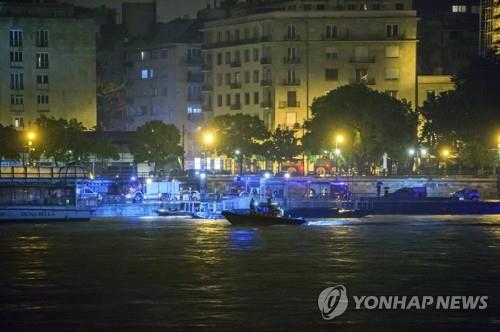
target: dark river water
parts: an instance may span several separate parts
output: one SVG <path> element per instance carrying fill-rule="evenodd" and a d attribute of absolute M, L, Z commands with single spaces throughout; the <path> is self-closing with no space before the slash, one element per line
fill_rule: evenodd
<path fill-rule="evenodd" d="M 96 220 L 84 223 L 0 224 L 0 330 L 30 330 L 57 331 L 61 330 L 260 331 L 500 331 L 500 216 L 478 217 L 393 217 L 371 217 L 360 220 L 324 221 L 298 227 L 284 226 L 261 228 L 234 228 L 223 220 L 209 221 L 150 218 Z M 350 297 L 354 295 L 446 296 L 451 295 L 488 296 L 488 308 L 481 310 L 437 310 L 433 307 L 422 310 L 380 310 L 356 309 Z M 325 287 L 345 285 L 350 302 L 345 314 L 328 321 L 323 319 L 318 307 L 318 295 Z"/>

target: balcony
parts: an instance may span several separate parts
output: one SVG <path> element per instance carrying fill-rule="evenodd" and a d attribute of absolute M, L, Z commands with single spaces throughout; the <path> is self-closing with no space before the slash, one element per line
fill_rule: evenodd
<path fill-rule="evenodd" d="M 205 104 L 202 106 L 203 112 L 212 112 L 213 110 L 213 109 L 212 105 L 208 104 Z"/>
<path fill-rule="evenodd" d="M 371 85 L 375 85 L 375 79 L 373 78 L 369 78 L 367 79 L 351 79 L 350 82 L 352 84 L 358 84 Z"/>
<path fill-rule="evenodd" d="M 300 102 L 298 101 L 280 101 L 278 105 L 280 109 L 281 108 L 296 108 L 300 107 Z"/>
<path fill-rule="evenodd" d="M 16 112 L 20 112 L 24 111 L 24 105 L 22 104 L 12 104 L 11 107 L 11 111 Z"/>
<path fill-rule="evenodd" d="M 202 65 L 202 69 L 201 67 L 202 71 L 208 72 L 206 71 L 212 71 L 213 69 L 213 68 L 212 64 L 205 63 Z"/>
<path fill-rule="evenodd" d="M 260 37 L 254 38 L 235 39 L 227 41 L 221 41 L 210 43 L 205 43 L 202 47 L 205 49 L 210 49 L 224 47 L 234 46 L 264 42 L 268 42 L 272 40 L 273 39 L 269 36 L 264 36 Z"/>
<path fill-rule="evenodd" d="M 300 80 L 298 79 L 288 80 L 290 79 L 286 79 L 283 81 L 283 85 L 288 86 L 300 86 Z"/>
<path fill-rule="evenodd" d="M 186 57 L 185 63 L 188 65 L 196 65 L 194 66 L 202 65 L 203 63 L 203 58 L 200 56 L 193 56 L 189 57 Z"/>
<path fill-rule="evenodd" d="M 298 57 L 291 58 L 289 57 L 284 57 L 283 59 L 283 63 L 286 64 L 300 64 L 301 62 L 300 58 Z"/>
<path fill-rule="evenodd" d="M 187 82 L 194 83 L 199 83 L 203 82 L 203 75 L 189 74 L 187 76 Z"/>
<path fill-rule="evenodd" d="M 38 104 L 37 107 L 37 111 L 40 112 L 49 112 L 49 105 L 47 104 Z"/>
<path fill-rule="evenodd" d="M 272 80 L 270 79 L 263 79 L 262 81 L 261 79 L 260 85 L 264 87 L 268 87 L 272 86 Z"/>
<path fill-rule="evenodd" d="M 202 101 L 202 99 L 201 95 L 188 95 L 187 97 L 187 101 L 190 102 L 198 103 Z"/>
<path fill-rule="evenodd" d="M 241 67 L 241 61 L 237 60 L 239 61 L 232 61 L 230 64 L 231 68 L 237 68 Z"/>
<path fill-rule="evenodd" d="M 22 61 L 13 61 L 15 62 L 10 62 L 10 67 L 13 68 L 23 68 L 24 66 Z"/>
<path fill-rule="evenodd" d="M 36 89 L 39 90 L 48 90 L 49 88 L 49 84 L 47 84 L 37 83 Z"/>
<path fill-rule="evenodd" d="M 260 64 L 264 65 L 268 65 L 272 64 L 272 58 L 270 57 L 261 57 L 260 60 Z"/>
<path fill-rule="evenodd" d="M 241 83 L 239 82 L 234 82 L 230 83 L 230 88 L 233 89 L 240 89 L 241 87 Z"/>
<path fill-rule="evenodd" d="M 299 41 L 300 39 L 300 35 L 295 34 L 291 35 L 292 34 L 286 34 L 288 35 L 284 35 L 283 40 L 286 41 Z"/>
<path fill-rule="evenodd" d="M 352 56 L 353 57 L 349 57 L 349 62 L 352 63 L 359 63 L 363 64 L 370 63 L 375 63 L 375 56 L 360 57 Z"/>
<path fill-rule="evenodd" d="M 337 60 L 338 58 L 338 53 L 326 53 L 326 59 L 329 60 Z"/>
<path fill-rule="evenodd" d="M 214 89 L 213 88 L 211 84 L 204 84 L 203 86 L 202 84 L 201 91 L 204 92 L 210 92 Z"/>
<path fill-rule="evenodd" d="M 239 103 L 235 104 L 231 104 L 230 107 L 231 110 L 241 110 L 241 104 Z"/>
<path fill-rule="evenodd" d="M 204 113 L 202 112 L 198 112 L 200 113 L 188 113 L 187 115 L 187 119 L 191 121 L 197 122 L 199 121 L 203 121 L 204 119 Z"/>
<path fill-rule="evenodd" d="M 261 102 L 260 106 L 262 107 L 260 108 L 266 108 L 268 109 L 273 108 L 274 105 L 273 105 L 271 101 L 263 101 L 265 102 Z"/>

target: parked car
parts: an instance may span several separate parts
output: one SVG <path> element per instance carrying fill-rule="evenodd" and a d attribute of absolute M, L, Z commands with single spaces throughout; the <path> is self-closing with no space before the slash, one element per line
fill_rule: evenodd
<path fill-rule="evenodd" d="M 479 194 L 477 190 L 475 189 L 468 188 L 464 188 L 460 190 L 459 190 L 454 193 L 453 194 L 453 199 L 460 200 L 465 200 L 478 201 L 479 199 Z"/>
<path fill-rule="evenodd" d="M 409 200 L 422 199 L 427 197 L 427 194 L 426 187 L 404 187 L 399 189 L 394 192 L 387 195 L 387 198 L 391 199 L 400 200 Z"/>

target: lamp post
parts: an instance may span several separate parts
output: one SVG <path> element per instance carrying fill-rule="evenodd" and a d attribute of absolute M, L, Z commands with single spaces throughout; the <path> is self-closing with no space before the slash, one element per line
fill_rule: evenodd
<path fill-rule="evenodd" d="M 28 159 L 27 161 L 28 167 L 31 163 L 31 151 L 34 151 L 33 143 L 34 139 L 35 141 L 36 135 L 33 131 L 29 131 L 26 135 L 27 141 L 27 147 L 26 145 L 27 151 L 27 157 Z M 24 155 L 24 152 L 23 155 L 23 166 L 26 166 Z"/>
<path fill-rule="evenodd" d="M 239 162 L 239 174 L 241 177 L 242 173 L 242 167 L 243 169 L 242 160 L 241 151 L 238 149 L 235 150 L 235 155 L 236 155 Z"/>
<path fill-rule="evenodd" d="M 408 150 L 408 154 L 410 158 L 410 162 L 409 169 L 410 174 L 412 174 L 414 171 L 415 167 L 415 160 L 416 150 L 413 148 L 409 148 Z"/>
<path fill-rule="evenodd" d="M 215 138 L 212 132 L 208 131 L 203 134 L 203 146 L 204 144 L 203 152 L 203 156 L 204 162 L 200 165 L 202 166 L 202 170 L 200 173 L 200 199 L 204 200 L 206 188 L 206 170 L 209 168 L 207 154 L 208 156 L 209 151 L 209 147 L 214 143 L 215 139 Z"/>
<path fill-rule="evenodd" d="M 338 174 L 338 159 L 339 157 L 341 152 L 339 148 L 339 144 L 342 144 L 344 141 L 344 136 L 341 134 L 337 134 L 335 138 L 335 152 L 334 150 L 335 158 L 335 172 L 337 176 Z"/>
<path fill-rule="evenodd" d="M 447 148 L 443 148 L 440 153 L 444 163 L 444 172 L 446 176 L 447 174 L 447 160 L 450 156 L 450 150 Z"/>

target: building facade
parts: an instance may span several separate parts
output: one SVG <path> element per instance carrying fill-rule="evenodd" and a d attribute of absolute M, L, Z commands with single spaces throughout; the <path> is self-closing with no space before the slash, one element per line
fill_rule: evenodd
<path fill-rule="evenodd" d="M 139 38 L 137 42 L 132 42 L 127 52 L 128 73 L 126 93 L 127 105 L 127 130 L 132 131 L 149 121 L 157 120 L 176 125 L 182 134 L 182 141 L 186 155 L 186 168 L 190 168 L 199 152 L 198 128 L 205 122 L 205 114 L 202 109 L 202 90 L 203 84 L 200 25 L 199 21 L 187 19 L 178 19 L 168 23 L 157 25 L 156 30 L 149 35 Z"/>
<path fill-rule="evenodd" d="M 416 0 L 415 5 L 419 18 L 418 29 L 418 37 L 419 41 L 417 50 L 418 56 L 418 73 L 422 75 L 455 75 L 468 65 L 470 57 L 478 55 L 479 31 L 479 0 L 442 0 L 438 1 Z"/>
<path fill-rule="evenodd" d="M 500 0 L 481 0 L 481 8 L 480 41 L 480 54 L 485 56 L 488 52 L 492 51 L 497 54 L 500 54 Z"/>
<path fill-rule="evenodd" d="M 4 125 L 12 125 L 19 130 L 33 126 L 37 118 L 43 115 L 50 117 L 70 119 L 75 118 L 89 128 L 96 126 L 96 105 L 95 38 L 96 30 L 94 20 L 75 17 L 72 6 L 53 4 L 0 4 L 0 123 Z"/>
<path fill-rule="evenodd" d="M 241 113 L 259 116 L 271 130 L 279 125 L 299 129 L 310 116 L 310 107 L 315 97 L 321 96 L 340 86 L 355 83 L 364 84 L 415 104 L 416 92 L 416 69 L 417 17 L 410 1 L 324 1 L 269 1 L 265 7 L 261 2 L 257 10 L 251 5 L 240 5 L 238 10 L 231 10 L 226 18 L 206 22 L 204 30 L 205 84 L 204 91 L 204 110 L 213 110 L 213 115 Z"/>

